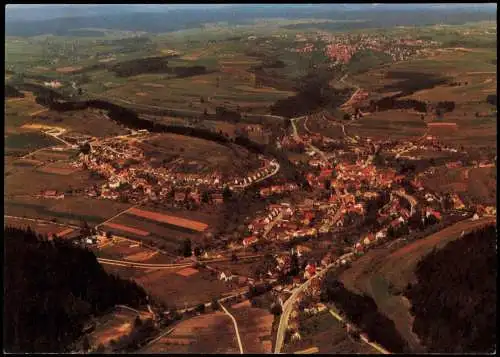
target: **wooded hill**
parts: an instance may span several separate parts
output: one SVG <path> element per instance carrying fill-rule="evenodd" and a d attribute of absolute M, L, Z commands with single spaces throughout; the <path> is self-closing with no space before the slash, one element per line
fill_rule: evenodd
<path fill-rule="evenodd" d="M 134 283 L 106 273 L 92 252 L 61 240 L 47 241 L 46 237 L 38 235 L 30 230 L 4 227 L 4 246 L 5 252 L 4 275 L 4 350 L 11 353 L 67 352 L 72 342 L 82 335 L 82 329 L 91 315 L 98 316 L 118 304 L 125 304 L 136 308 L 146 302 L 146 292 Z"/>

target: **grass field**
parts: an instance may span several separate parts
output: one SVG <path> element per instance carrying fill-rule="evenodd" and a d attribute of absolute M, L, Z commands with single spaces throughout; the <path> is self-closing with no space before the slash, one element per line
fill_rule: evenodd
<path fill-rule="evenodd" d="M 208 313 L 183 321 L 176 325 L 174 331 L 146 348 L 142 352 L 149 353 L 202 353 L 206 354 L 215 353 L 239 353 L 239 349 L 237 343 L 232 321 L 229 316 L 221 312 Z"/>
<path fill-rule="evenodd" d="M 415 281 L 414 270 L 419 260 L 431 251 L 435 247 L 439 249 L 451 241 L 459 238 L 462 231 L 469 231 L 495 221 L 495 217 L 485 217 L 476 221 L 466 220 L 457 223 L 425 238 L 413 242 L 402 248 L 377 248 L 370 251 L 355 262 L 352 267 L 342 273 L 340 279 L 347 288 L 356 293 L 366 293 L 374 299 L 380 312 L 384 314 L 393 321 L 401 335 L 408 343 L 414 352 L 424 351 L 424 347 L 420 345 L 418 338 L 412 331 L 413 318 L 410 313 L 411 306 L 406 298 L 398 294 L 404 291 L 408 283 Z"/>

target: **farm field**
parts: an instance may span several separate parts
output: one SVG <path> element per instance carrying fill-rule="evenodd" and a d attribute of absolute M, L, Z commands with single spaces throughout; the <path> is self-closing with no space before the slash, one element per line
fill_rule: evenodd
<path fill-rule="evenodd" d="M 62 226 L 48 223 L 41 223 L 8 217 L 4 217 L 4 226 L 9 226 L 18 228 L 25 229 L 29 227 L 34 231 L 40 234 L 47 235 L 50 239 L 54 233 L 55 234 L 63 238 L 73 232 L 74 232 L 74 228 L 66 228 Z"/>
<path fill-rule="evenodd" d="M 65 170 L 63 174 L 54 171 L 50 165 L 36 168 L 30 168 L 26 167 L 21 170 L 16 170 L 16 172 L 6 177 L 5 182 L 5 191 L 7 195 L 37 195 L 44 190 L 56 190 L 59 192 L 65 192 L 70 189 L 82 189 L 94 184 L 101 184 L 103 181 L 91 177 L 89 173 L 85 171 L 77 171 L 69 173 Z"/>
<path fill-rule="evenodd" d="M 160 263 L 166 264 L 174 262 L 172 258 L 163 254 L 151 248 L 141 245 L 136 241 L 130 240 L 124 237 L 118 236 L 113 236 L 111 240 L 106 240 L 100 243 L 94 250 L 96 255 L 100 258 L 105 258 L 110 259 L 144 263 Z M 151 258 L 156 258 L 153 262 Z"/>
<path fill-rule="evenodd" d="M 215 353 L 239 353 L 234 327 L 231 318 L 223 312 L 215 312 L 213 313 L 200 315 L 181 322 L 177 324 L 172 332 L 146 348 L 141 352 L 148 353 L 202 353 L 206 354 Z"/>
<path fill-rule="evenodd" d="M 190 231 L 180 229 L 173 226 L 169 226 L 153 221 L 126 213 L 110 221 L 109 224 L 122 226 L 121 229 L 111 226 L 106 226 L 106 229 L 117 235 L 124 236 L 147 243 L 152 242 L 161 249 L 165 250 L 172 254 L 176 254 L 184 239 L 188 238 L 195 242 L 198 237 L 198 235 Z M 138 234 L 133 232 L 133 230 L 137 230 L 148 233 L 146 234 Z"/>
<path fill-rule="evenodd" d="M 414 270 L 419 260 L 434 248 L 438 249 L 445 246 L 449 242 L 459 238 L 462 231 L 469 231 L 495 221 L 495 217 L 484 217 L 476 221 L 467 220 L 459 222 L 441 231 L 411 243 L 401 248 L 375 248 L 362 257 L 350 268 L 341 274 L 340 280 L 348 290 L 360 294 L 365 293 L 374 299 L 380 312 L 384 314 L 394 322 L 397 329 L 401 335 L 408 343 L 411 349 L 416 352 L 425 350 L 418 338 L 412 331 L 413 318 L 410 312 L 410 303 L 405 297 L 399 294 L 404 291 L 408 283 L 415 281 Z"/>
<path fill-rule="evenodd" d="M 42 148 L 56 145 L 58 142 L 54 139 L 46 135 L 41 133 L 27 132 L 19 132 L 17 133 L 10 133 L 6 134 L 5 139 L 5 147 L 4 145 L 6 155 L 21 156 Z"/>
<path fill-rule="evenodd" d="M 202 303 L 210 302 L 214 298 L 220 298 L 223 294 L 229 293 L 237 288 L 235 284 L 230 282 L 226 283 L 219 280 L 215 273 L 201 268 L 198 273 L 183 277 L 183 273 L 177 274 L 185 268 L 149 270 L 106 266 L 104 269 L 117 273 L 121 276 L 131 278 L 151 294 L 152 297 L 171 306 L 178 308 L 184 308 L 186 304 L 189 307 Z"/>
<path fill-rule="evenodd" d="M 209 266 L 219 271 L 223 271 L 227 274 L 229 272 L 232 274 L 247 277 L 253 277 L 256 265 L 256 261 L 247 262 L 241 261 L 236 262 L 230 262 L 210 263 Z"/>
<path fill-rule="evenodd" d="M 412 113 L 396 110 L 392 110 L 373 113 L 360 119 L 350 123 L 345 128 L 346 134 L 350 136 L 355 136 L 355 135 L 377 139 L 387 139 L 389 138 L 394 140 L 415 139 L 425 134 L 427 128 L 425 124 L 420 118 L 420 114 L 416 113 Z"/>
<path fill-rule="evenodd" d="M 302 337 L 300 341 L 292 342 L 286 345 L 283 351 L 285 353 L 293 353 L 305 350 L 310 348 L 317 347 L 320 353 L 333 354 L 342 353 L 351 354 L 379 354 L 376 350 L 366 344 L 354 341 L 347 333 L 345 329 L 327 310 L 314 316 L 306 318 L 300 325 L 300 330 Z"/>
<path fill-rule="evenodd" d="M 443 193 L 451 191 L 456 193 L 460 196 L 462 200 L 488 205 L 496 205 L 497 176 L 495 167 L 489 168 L 469 167 L 450 169 L 444 167 L 436 168 L 436 172 L 432 175 L 427 177 L 423 180 L 424 185 L 434 191 Z"/>
<path fill-rule="evenodd" d="M 177 163 L 178 170 L 182 172 L 208 172 L 215 169 L 225 172 L 243 172 L 261 164 L 256 164 L 256 156 L 243 148 L 231 145 L 226 146 L 210 141 L 197 138 L 174 134 L 161 134 L 140 144 L 140 147 L 145 150 L 146 157 L 153 157 L 160 161 L 164 159 L 170 159 L 175 155 L 182 156 L 182 162 Z"/>
<path fill-rule="evenodd" d="M 61 127 L 67 130 L 67 133 L 76 133 L 98 137 L 116 136 L 126 134 L 128 131 L 111 120 L 106 118 L 99 110 L 91 109 L 87 109 L 83 110 L 80 110 L 61 112 L 50 110 L 32 117 L 31 122 L 35 124 L 51 125 Z"/>
<path fill-rule="evenodd" d="M 15 131 L 24 124 L 32 120 L 32 114 L 45 110 L 45 107 L 35 102 L 35 98 L 32 92 L 20 91 L 26 96 L 23 98 L 12 98 L 6 99 L 5 104 L 4 110 L 5 118 L 5 125 L 6 133 L 13 131 Z"/>
<path fill-rule="evenodd" d="M 66 197 L 62 200 L 35 198 L 19 198 L 13 199 L 5 198 L 4 206 L 6 215 L 45 219 L 49 220 L 54 219 L 59 223 L 68 223 L 78 225 L 84 220 L 90 224 L 98 224 L 131 206 L 123 203 L 106 200 L 99 200 L 76 197 Z"/>
<path fill-rule="evenodd" d="M 243 348 L 245 353 L 272 353 L 272 338 L 271 334 L 274 317 L 270 312 L 264 309 L 256 308 L 252 307 L 249 300 L 245 300 L 245 301 L 232 306 L 227 310 L 233 315 L 237 322 Z"/>
<path fill-rule="evenodd" d="M 136 208 L 132 208 L 126 213 L 137 216 L 151 220 L 179 227 L 197 232 L 202 232 L 207 229 L 208 225 L 204 223 L 164 214 L 156 212 L 148 211 Z"/>

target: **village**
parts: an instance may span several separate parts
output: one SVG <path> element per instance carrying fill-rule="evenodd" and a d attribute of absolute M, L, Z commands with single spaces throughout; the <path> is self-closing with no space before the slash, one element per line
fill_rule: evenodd
<path fill-rule="evenodd" d="M 389 37 L 377 34 L 338 34 L 334 35 L 324 32 L 318 32 L 318 34 L 309 39 L 311 41 L 322 41 L 328 44 L 324 49 L 315 48 L 314 44 L 309 42 L 307 38 L 301 35 L 296 35 L 296 42 L 303 43 L 303 47 L 290 49 L 291 52 L 308 53 L 317 50 L 323 50 L 327 56 L 335 60 L 335 64 L 347 64 L 358 51 L 369 50 L 385 53 L 390 57 L 392 61 L 403 61 L 423 55 L 426 50 L 436 48 L 438 44 L 436 41 L 417 40 L 406 37 Z"/>

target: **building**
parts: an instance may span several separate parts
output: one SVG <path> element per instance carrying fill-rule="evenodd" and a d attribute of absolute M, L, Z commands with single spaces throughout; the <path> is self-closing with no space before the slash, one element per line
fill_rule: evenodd
<path fill-rule="evenodd" d="M 243 240 L 243 245 L 245 248 L 258 242 L 258 238 L 254 236 L 251 236 L 244 239 Z"/>

